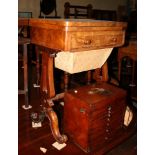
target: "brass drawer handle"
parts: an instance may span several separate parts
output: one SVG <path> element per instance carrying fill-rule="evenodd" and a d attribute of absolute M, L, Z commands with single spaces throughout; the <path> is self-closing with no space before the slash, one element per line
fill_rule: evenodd
<path fill-rule="evenodd" d="M 107 118 L 107 121 L 110 122 L 110 118 Z"/>
<path fill-rule="evenodd" d="M 108 111 L 111 111 L 112 107 L 113 106 L 108 106 Z"/>
<path fill-rule="evenodd" d="M 106 129 L 107 134 L 109 131 L 109 129 Z"/>
<path fill-rule="evenodd" d="M 111 117 L 111 115 L 112 114 L 108 113 L 108 117 Z"/>
<path fill-rule="evenodd" d="M 90 45 L 92 42 L 90 39 L 88 40 L 84 40 L 84 44 L 86 45 Z"/>
<path fill-rule="evenodd" d="M 115 42 L 117 41 L 117 38 L 113 37 L 115 38 L 111 38 L 110 41 Z"/>
<path fill-rule="evenodd" d="M 76 42 L 82 44 L 86 45 L 90 45 L 92 42 L 92 40 L 91 39 L 81 38 L 76 38 Z"/>

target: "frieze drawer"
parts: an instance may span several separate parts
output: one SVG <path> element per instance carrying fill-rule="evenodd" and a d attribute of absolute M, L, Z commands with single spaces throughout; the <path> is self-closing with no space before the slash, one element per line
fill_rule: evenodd
<path fill-rule="evenodd" d="M 71 34 L 71 44 L 70 46 L 72 51 L 77 50 L 84 49 L 88 50 L 93 49 L 97 49 L 102 48 L 116 46 L 114 47 L 120 46 L 124 44 L 124 32 L 116 31 L 113 32 L 109 31 L 104 32 L 100 31 L 95 31 L 97 32 L 92 32 L 74 33 Z"/>

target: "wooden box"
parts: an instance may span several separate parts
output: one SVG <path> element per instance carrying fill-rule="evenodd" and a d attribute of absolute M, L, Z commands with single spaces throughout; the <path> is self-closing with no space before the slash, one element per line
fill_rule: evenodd
<path fill-rule="evenodd" d="M 114 140 L 119 132 L 121 137 L 121 130 L 124 125 L 124 118 L 126 106 L 126 91 L 123 90 L 112 85 L 105 83 L 100 84 L 96 84 L 87 86 L 83 86 L 75 90 L 70 90 L 65 93 L 64 101 L 65 99 L 64 112 L 64 130 L 68 137 L 72 139 L 76 145 L 80 147 L 83 151 L 88 152 L 93 152 L 102 149 L 106 151 L 118 143 Z M 110 144 L 113 143 L 113 145 Z"/>

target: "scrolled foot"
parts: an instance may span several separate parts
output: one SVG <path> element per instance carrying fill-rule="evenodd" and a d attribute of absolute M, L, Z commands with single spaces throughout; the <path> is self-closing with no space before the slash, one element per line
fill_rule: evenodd
<path fill-rule="evenodd" d="M 46 108 L 45 112 L 50 122 L 50 127 L 53 135 L 55 139 L 58 143 L 64 143 L 68 140 L 67 136 L 63 134 L 61 136 L 59 129 L 58 123 L 58 119 L 56 114 L 53 110 L 52 107 L 47 109 Z"/>

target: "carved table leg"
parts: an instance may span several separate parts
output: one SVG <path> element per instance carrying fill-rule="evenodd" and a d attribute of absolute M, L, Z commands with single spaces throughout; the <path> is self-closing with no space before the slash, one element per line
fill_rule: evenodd
<path fill-rule="evenodd" d="M 49 99 L 55 96 L 54 80 L 53 69 L 53 65 L 54 57 L 50 57 L 50 54 L 46 52 L 42 52 L 42 66 L 41 87 L 41 91 L 45 92 L 44 93 L 43 100 L 43 110 L 45 111 L 46 115 L 48 118 L 50 122 L 50 127 L 53 135 L 57 142 L 62 143 L 66 142 L 67 140 L 67 136 L 63 135 L 60 134 L 58 123 L 58 119 L 56 114 L 53 110 L 52 106 L 54 105 L 53 101 Z"/>
<path fill-rule="evenodd" d="M 62 143 L 66 142 L 68 140 L 67 136 L 62 134 L 63 135 L 60 134 L 59 129 L 58 123 L 58 119 L 56 114 L 52 108 L 48 108 L 50 109 L 46 109 L 45 111 L 48 118 L 50 122 L 50 126 L 52 133 L 54 137 L 57 142 Z"/>
<path fill-rule="evenodd" d="M 53 67 L 54 57 L 50 57 L 46 52 L 47 56 L 47 68 L 46 72 L 47 70 L 46 76 L 47 74 L 47 90 L 49 91 L 47 91 L 49 99 L 50 98 L 51 98 L 55 96 L 55 93 L 54 80 Z"/>

